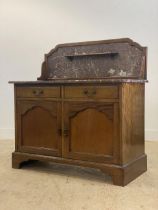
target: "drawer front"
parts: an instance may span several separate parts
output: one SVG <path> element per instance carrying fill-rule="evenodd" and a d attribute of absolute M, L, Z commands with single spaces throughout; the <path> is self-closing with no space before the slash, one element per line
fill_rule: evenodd
<path fill-rule="evenodd" d="M 18 87 L 16 90 L 16 96 L 19 97 L 60 97 L 60 87 Z"/>
<path fill-rule="evenodd" d="M 65 98 L 105 98 L 107 99 L 118 98 L 118 87 L 116 86 L 78 86 L 74 87 L 68 86 L 70 87 L 65 87 L 65 89 L 64 94 Z"/>

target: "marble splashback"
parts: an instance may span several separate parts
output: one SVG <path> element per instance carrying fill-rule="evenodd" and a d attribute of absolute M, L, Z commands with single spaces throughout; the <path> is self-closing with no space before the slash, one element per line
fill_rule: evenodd
<path fill-rule="evenodd" d="M 146 77 L 145 67 L 146 61 L 146 48 L 142 47 L 138 44 L 129 39 L 121 39 L 117 40 L 111 40 L 105 41 L 89 42 L 58 45 L 55 49 L 51 50 L 45 57 L 45 62 L 43 63 L 42 76 L 38 79 L 45 79 L 49 80 L 60 79 L 89 79 L 112 78 L 128 78 L 145 79 Z"/>

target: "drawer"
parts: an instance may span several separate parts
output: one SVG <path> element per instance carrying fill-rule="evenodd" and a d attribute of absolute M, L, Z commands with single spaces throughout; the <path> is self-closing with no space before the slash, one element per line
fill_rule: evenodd
<path fill-rule="evenodd" d="M 19 97 L 60 97 L 60 87 L 35 87 L 31 86 L 33 87 L 18 87 L 16 90 L 16 96 Z"/>
<path fill-rule="evenodd" d="M 118 98 L 118 87 L 116 86 L 79 86 L 73 87 L 75 86 L 68 86 L 70 87 L 65 87 L 65 89 L 64 94 L 65 98 L 104 98 L 109 99 L 114 98 Z"/>

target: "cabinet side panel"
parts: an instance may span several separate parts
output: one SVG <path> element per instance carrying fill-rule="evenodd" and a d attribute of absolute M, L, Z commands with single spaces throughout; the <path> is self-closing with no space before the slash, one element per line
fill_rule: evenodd
<path fill-rule="evenodd" d="M 14 87 L 14 116 L 15 130 L 15 151 L 18 151 L 18 145 L 19 147 L 18 143 L 18 139 L 17 126 L 18 128 L 17 123 L 17 112 L 18 114 L 17 105 L 17 101 L 16 90 L 17 88 L 15 84 Z"/>
<path fill-rule="evenodd" d="M 144 154 L 144 84 L 130 84 L 124 83 L 126 84 L 122 84 L 121 91 L 121 111 L 122 139 L 122 163 L 124 164 L 135 159 L 143 154 Z"/>

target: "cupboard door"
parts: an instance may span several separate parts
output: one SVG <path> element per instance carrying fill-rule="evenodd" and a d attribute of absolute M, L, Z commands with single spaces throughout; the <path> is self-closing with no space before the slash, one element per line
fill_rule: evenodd
<path fill-rule="evenodd" d="M 60 115 L 61 111 L 61 107 L 60 102 L 42 101 L 28 101 L 20 100 L 18 101 L 17 102 L 17 138 L 18 144 L 19 146 L 18 151 L 48 155 L 62 156 L 61 155 L 61 137 L 59 132 L 61 127 L 61 117 Z"/>
<path fill-rule="evenodd" d="M 119 153 L 119 142 L 118 125 L 119 127 L 118 120 L 118 103 L 92 102 L 65 102 L 64 105 L 64 149 L 64 157 L 75 159 L 86 160 L 101 162 L 110 162 L 114 163 L 118 162 L 119 158 L 118 159 Z"/>

